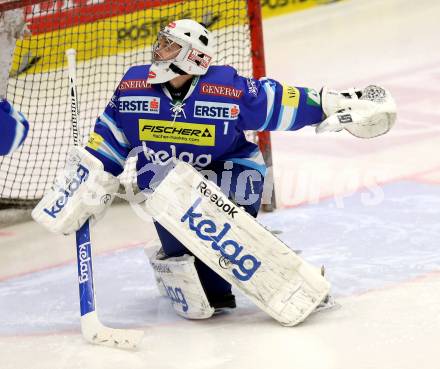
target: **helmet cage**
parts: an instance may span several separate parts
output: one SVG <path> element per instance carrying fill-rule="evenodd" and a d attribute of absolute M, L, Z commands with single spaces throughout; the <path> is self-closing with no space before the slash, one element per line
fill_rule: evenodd
<path fill-rule="evenodd" d="M 191 48 L 190 44 L 179 38 L 175 37 L 164 31 L 159 31 L 156 42 L 152 45 L 152 59 L 153 63 L 160 64 L 171 63 L 176 62 L 183 61 Z M 167 58 L 161 57 L 161 52 L 165 51 L 172 48 L 176 44 L 180 46 L 180 50 L 175 54 Z M 161 47 L 160 41 L 162 38 L 166 40 L 167 44 L 165 47 Z"/>

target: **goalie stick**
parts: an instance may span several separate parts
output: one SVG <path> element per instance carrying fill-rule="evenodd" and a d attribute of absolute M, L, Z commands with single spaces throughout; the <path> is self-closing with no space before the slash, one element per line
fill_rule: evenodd
<path fill-rule="evenodd" d="M 92 254 L 90 236 L 89 221 L 87 220 L 81 228 L 76 233 L 76 240 L 78 275 L 82 334 L 85 339 L 91 343 L 113 347 L 130 349 L 134 349 L 138 347 L 142 339 L 144 332 L 136 330 L 122 329 L 116 329 L 104 326 L 100 321 L 97 314 L 92 265 Z M 71 105 L 71 116 L 73 140 L 75 146 L 79 146 L 78 117 L 78 104 L 76 82 L 76 49 L 67 49 L 66 53 L 68 65 L 69 81 L 69 93 Z"/>

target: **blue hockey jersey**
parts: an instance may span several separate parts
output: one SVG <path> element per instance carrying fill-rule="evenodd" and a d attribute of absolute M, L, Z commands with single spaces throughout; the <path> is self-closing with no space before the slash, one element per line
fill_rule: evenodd
<path fill-rule="evenodd" d="M 150 170 L 140 170 L 149 165 L 164 165 L 176 159 L 185 161 L 199 169 L 207 168 L 212 163 L 222 161 L 231 161 L 257 170 L 264 175 L 266 169 L 258 146 L 246 139 L 244 131 L 249 130 L 262 131 L 297 130 L 305 126 L 322 122 L 323 115 L 319 94 L 312 89 L 284 85 L 272 79 L 264 78 L 260 80 L 242 77 L 231 66 L 211 66 L 207 74 L 194 78 L 190 88 L 182 101 L 173 101 L 169 92 L 162 84 L 147 84 L 149 65 L 131 67 L 121 81 L 111 100 L 97 121 L 86 148 L 90 152 L 104 163 L 105 170 L 116 176 L 122 172 L 126 158 L 133 149 L 137 156 L 138 184 L 141 189 L 147 188 L 154 174 Z"/>
<path fill-rule="evenodd" d="M 27 135 L 29 128 L 28 120 L 6 100 L 0 100 L 0 155 L 6 155 L 11 153 L 17 149 L 24 141 Z"/>

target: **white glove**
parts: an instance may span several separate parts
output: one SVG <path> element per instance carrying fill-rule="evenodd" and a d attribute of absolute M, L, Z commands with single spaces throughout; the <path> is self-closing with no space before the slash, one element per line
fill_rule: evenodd
<path fill-rule="evenodd" d="M 44 196 L 33 210 L 32 215 L 33 219 L 51 232 L 65 234 L 69 234 L 79 229 L 89 217 L 94 223 L 101 218 L 113 200 L 115 194 L 119 187 L 119 180 L 109 173 L 105 172 L 102 162 L 83 148 L 74 147 L 69 154 L 68 162 L 65 169 L 59 176 L 50 190 Z"/>
<path fill-rule="evenodd" d="M 351 89 L 343 92 L 332 91 L 324 87 L 321 92 L 321 101 L 324 113 L 328 117 L 316 127 L 316 133 L 320 133 L 330 131 L 338 131 L 345 129 L 356 137 L 365 138 L 371 138 L 385 134 L 391 129 L 395 122 L 396 118 L 396 104 L 390 93 L 386 90 L 378 86 L 371 85 L 362 90 Z"/>

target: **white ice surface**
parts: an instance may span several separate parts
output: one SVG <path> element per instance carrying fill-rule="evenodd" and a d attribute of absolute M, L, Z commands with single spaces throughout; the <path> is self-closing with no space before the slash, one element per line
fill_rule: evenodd
<path fill-rule="evenodd" d="M 402 183 L 385 186 L 386 200 L 377 208 L 362 208 L 359 193 L 347 198 L 345 209 L 337 209 L 329 199 L 317 205 L 281 210 L 277 213 L 260 216 L 260 221 L 274 229 L 283 230 L 281 237 L 292 247 L 301 248 L 306 259 L 317 264 L 325 263 L 337 299 L 342 305 L 341 309 L 312 316 L 303 324 L 294 328 L 282 327 L 250 303 L 244 296 L 237 294 L 238 309 L 207 321 L 187 321 L 175 315 L 166 298 L 160 297 L 154 285 L 152 272 L 145 258 L 143 246 L 153 246 L 151 223 L 142 227 L 128 206 L 115 207 L 93 231 L 93 246 L 99 249 L 105 246 L 110 251 L 100 251 L 94 260 L 98 306 L 102 321 L 110 326 L 144 329 L 146 336 L 138 352 L 126 352 L 93 346 L 85 342 L 80 335 L 76 271 L 76 264 L 71 261 L 61 262 L 51 251 L 73 249 L 73 239 L 49 235 L 42 237 L 48 246 L 36 245 L 37 250 L 29 249 L 27 257 L 44 252 L 46 265 L 40 264 L 41 270 L 10 278 L 5 275 L 0 283 L 0 350 L 2 357 L 2 368 L 64 369 L 95 368 L 267 368 L 391 368 L 395 369 L 436 368 L 436 352 L 440 335 L 440 258 L 438 246 L 440 206 L 426 212 L 427 203 L 440 197 L 439 186 Z M 3 250 L 22 246 L 16 241 L 25 242 L 21 231 L 25 227 L 38 236 L 38 225 L 23 224 L 4 229 L 0 245 Z M 124 236 L 135 234 L 144 241 L 139 245 L 137 237 L 131 246 L 121 244 L 115 218 L 128 220 Z M 399 214 L 401 201 L 405 204 L 406 213 Z M 27 243 L 32 244 L 32 239 L 27 235 Z M 60 262 L 58 266 L 50 267 L 54 262 Z"/>
<path fill-rule="evenodd" d="M 236 310 L 208 321 L 185 321 L 174 314 L 166 299 L 158 296 L 141 248 L 155 244 L 155 235 L 151 224 L 142 220 L 127 206 L 114 207 L 102 222 L 93 228 L 93 245 L 97 255 L 94 261 L 98 304 L 102 320 L 110 326 L 144 328 L 146 336 L 139 352 L 127 352 L 89 345 L 79 335 L 79 315 L 73 238 L 49 235 L 35 224 L 25 223 L 0 230 L 0 369 L 146 368 L 211 369 L 217 368 L 374 369 L 437 369 L 440 331 L 440 131 L 436 124 L 440 119 L 439 97 L 440 61 L 438 20 L 440 3 L 426 0 L 353 0 L 265 21 L 266 54 L 268 75 L 291 84 L 319 87 L 323 84 L 339 87 L 360 86 L 369 82 L 384 83 L 396 96 L 399 108 L 399 123 L 389 135 L 374 141 L 359 141 L 345 134 L 314 137 L 312 130 L 274 135 L 275 172 L 281 204 L 292 207 L 259 218 L 264 224 L 284 232 L 279 236 L 295 249 L 302 249 L 306 259 L 317 264 L 325 264 L 341 309 L 312 317 L 297 328 L 283 328 L 238 294 Z"/>

